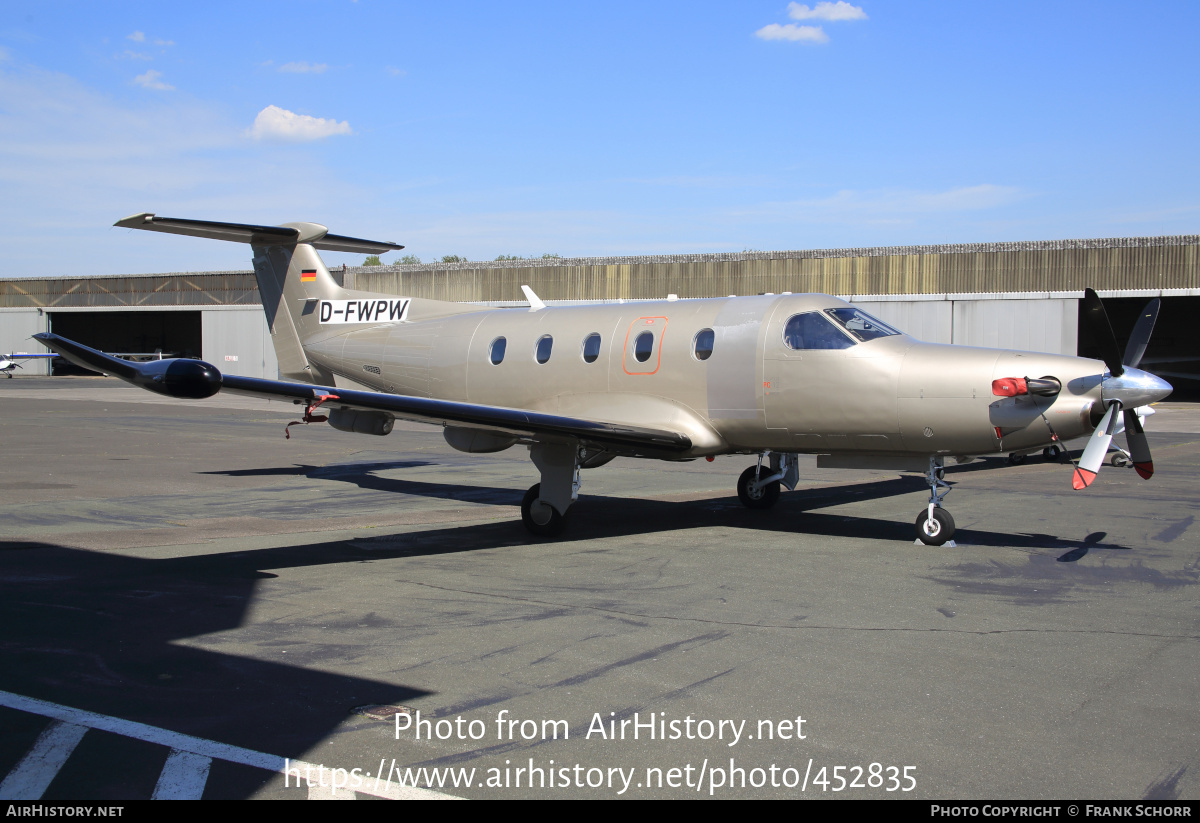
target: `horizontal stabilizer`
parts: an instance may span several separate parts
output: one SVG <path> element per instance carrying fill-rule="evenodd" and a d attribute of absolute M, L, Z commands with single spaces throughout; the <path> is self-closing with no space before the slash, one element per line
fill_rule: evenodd
<path fill-rule="evenodd" d="M 375 241 L 330 234 L 324 226 L 312 223 L 298 223 L 281 226 L 271 226 L 161 217 L 147 212 L 119 220 L 114 225 L 119 227 L 154 231 L 257 245 L 290 245 L 300 242 L 308 243 L 321 250 L 370 254 L 379 254 L 404 248 L 404 246 L 389 242 Z"/>

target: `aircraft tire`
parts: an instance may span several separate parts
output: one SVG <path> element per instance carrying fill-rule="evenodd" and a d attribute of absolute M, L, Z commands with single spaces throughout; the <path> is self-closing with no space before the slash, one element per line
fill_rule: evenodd
<path fill-rule="evenodd" d="M 1047 461 L 1056 462 L 1061 462 L 1062 457 L 1065 452 L 1063 448 L 1057 445 L 1051 445 L 1043 449 L 1043 456 Z"/>
<path fill-rule="evenodd" d="M 956 526 L 953 517 L 945 510 L 939 507 L 935 507 L 932 522 L 929 517 L 927 508 L 922 510 L 915 522 L 917 539 L 928 545 L 939 546 L 944 544 L 952 538 L 956 530 Z"/>
<path fill-rule="evenodd" d="M 565 526 L 565 516 L 550 506 L 552 515 L 549 521 L 543 524 L 539 524 L 534 520 L 531 510 L 533 503 L 537 501 L 540 495 L 540 482 L 529 488 L 523 498 L 521 506 L 522 521 L 526 529 L 533 535 L 543 537 L 551 537 L 556 536 L 562 532 Z"/>
<path fill-rule="evenodd" d="M 1016 453 L 1010 453 L 1008 456 L 1007 461 L 1009 465 L 1018 465 L 1024 463 L 1027 455 Z"/>
<path fill-rule="evenodd" d="M 1111 466 L 1122 468 L 1129 467 L 1131 463 L 1130 459 L 1120 452 L 1117 452 L 1111 457 L 1110 462 Z"/>
<path fill-rule="evenodd" d="M 737 486 L 738 497 L 747 508 L 756 509 L 768 509 L 775 505 L 780 495 L 780 483 L 775 481 L 764 486 L 756 491 L 752 491 L 752 485 L 756 479 L 757 466 L 751 466 L 744 471 L 740 477 Z"/>

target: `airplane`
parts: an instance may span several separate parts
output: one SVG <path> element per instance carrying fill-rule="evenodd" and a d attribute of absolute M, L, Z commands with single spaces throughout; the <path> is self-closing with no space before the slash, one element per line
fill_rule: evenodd
<path fill-rule="evenodd" d="M 5 373 L 10 380 L 13 376 L 13 372 L 18 368 L 23 368 L 24 364 L 17 361 L 32 359 L 49 359 L 56 358 L 60 355 L 52 354 L 36 353 L 32 354 L 20 352 L 16 353 L 0 355 L 0 373 Z"/>
<path fill-rule="evenodd" d="M 520 512 L 526 530 L 541 537 L 560 534 L 581 487 L 581 470 L 598 468 L 618 456 L 678 461 L 740 453 L 757 457 L 737 481 L 738 497 L 750 509 L 768 509 L 798 483 L 798 454 L 818 454 L 818 466 L 923 472 L 931 494 L 915 522 L 917 541 L 942 546 L 956 533 L 954 519 L 944 507 L 946 462 L 1053 446 L 1090 433 L 1090 440 L 1073 472 L 1074 489 L 1093 483 L 1122 416 L 1132 462 L 1143 479 L 1153 475 L 1153 461 L 1136 410 L 1169 395 L 1171 384 L 1137 368 L 1155 323 L 1159 301 L 1148 304 L 1122 357 L 1100 298 L 1090 289 L 1084 294 L 1084 317 L 1103 347 L 1103 360 L 920 342 L 837 297 L 814 293 L 597 304 L 548 306 L 526 285 L 527 308 L 498 308 L 347 290 L 335 284 L 318 250 L 379 254 L 404 246 L 332 234 L 320 224 L 300 222 L 271 226 L 167 218 L 144 212 L 118 221 L 115 226 L 247 243 L 279 363 L 281 381 L 223 374 L 212 364 L 187 358 L 133 364 L 47 332 L 34 337 L 70 361 L 167 396 L 203 399 L 224 392 L 287 400 L 304 407 L 301 423 L 325 422 L 341 431 L 386 436 L 397 419 L 442 425 L 447 444 L 466 453 L 490 453 L 525 444 L 541 479 L 524 494 Z"/>

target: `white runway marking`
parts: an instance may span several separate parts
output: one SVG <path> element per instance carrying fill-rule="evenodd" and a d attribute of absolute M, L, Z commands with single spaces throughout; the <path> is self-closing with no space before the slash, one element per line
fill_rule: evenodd
<path fill-rule="evenodd" d="M 85 726 L 59 721 L 50 724 L 42 733 L 25 756 L 0 784 L 0 799 L 11 800 L 36 800 L 40 798 L 88 730 Z"/>
<path fill-rule="evenodd" d="M 212 762 L 210 758 L 173 748 L 163 768 L 151 798 L 155 800 L 184 800 L 201 799 Z"/>
<path fill-rule="evenodd" d="M 283 774 L 286 769 L 298 778 L 305 770 L 331 772 L 330 767 L 277 756 L 179 733 L 137 722 L 81 710 L 0 690 L 0 706 L 57 720 L 45 730 L 22 760 L 0 784 L 0 799 L 27 800 L 39 799 L 88 729 L 96 729 L 172 748 L 154 791 L 154 799 L 198 798 L 203 793 L 212 759 L 221 760 Z M 405 786 L 382 781 L 367 780 L 356 792 L 389 799 L 462 799 L 429 789 Z M 354 799 L 355 792 L 318 786 L 316 792 L 309 786 L 309 799 Z"/>

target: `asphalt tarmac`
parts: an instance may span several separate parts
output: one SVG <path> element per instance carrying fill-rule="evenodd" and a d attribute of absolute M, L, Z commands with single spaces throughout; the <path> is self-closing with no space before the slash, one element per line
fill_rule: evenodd
<path fill-rule="evenodd" d="M 519 524 L 520 496 L 537 478 L 524 448 L 475 457 L 451 450 L 437 428 L 402 424 L 386 439 L 341 433 L 323 425 L 295 426 L 283 437 L 293 407 L 241 399 L 176 403 L 101 377 L 1 379 L 0 691 L 364 775 L 424 768 L 423 783 L 460 797 L 723 797 L 1196 799 L 1200 794 L 1200 640 L 1196 503 L 1200 495 L 1200 407 L 1165 402 L 1147 425 L 1157 473 L 1144 482 L 1130 469 L 1106 467 L 1090 490 L 1072 491 L 1070 467 L 1033 457 L 1015 467 L 995 458 L 949 469 L 946 506 L 958 522 L 957 547 L 915 546 L 913 521 L 928 496 L 919 476 L 821 469 L 803 458 L 800 487 L 767 512 L 745 510 L 733 493 L 745 456 L 677 464 L 622 459 L 588 472 L 564 537 L 532 539 Z M 54 775 L 44 799 L 150 797 L 171 747 L 91 730 Z M 268 771 L 215 759 L 203 788 L 205 797 L 306 797 L 309 790 Z M 48 726 L 37 713 L 0 707 L 0 780 L 13 771 Z"/>

